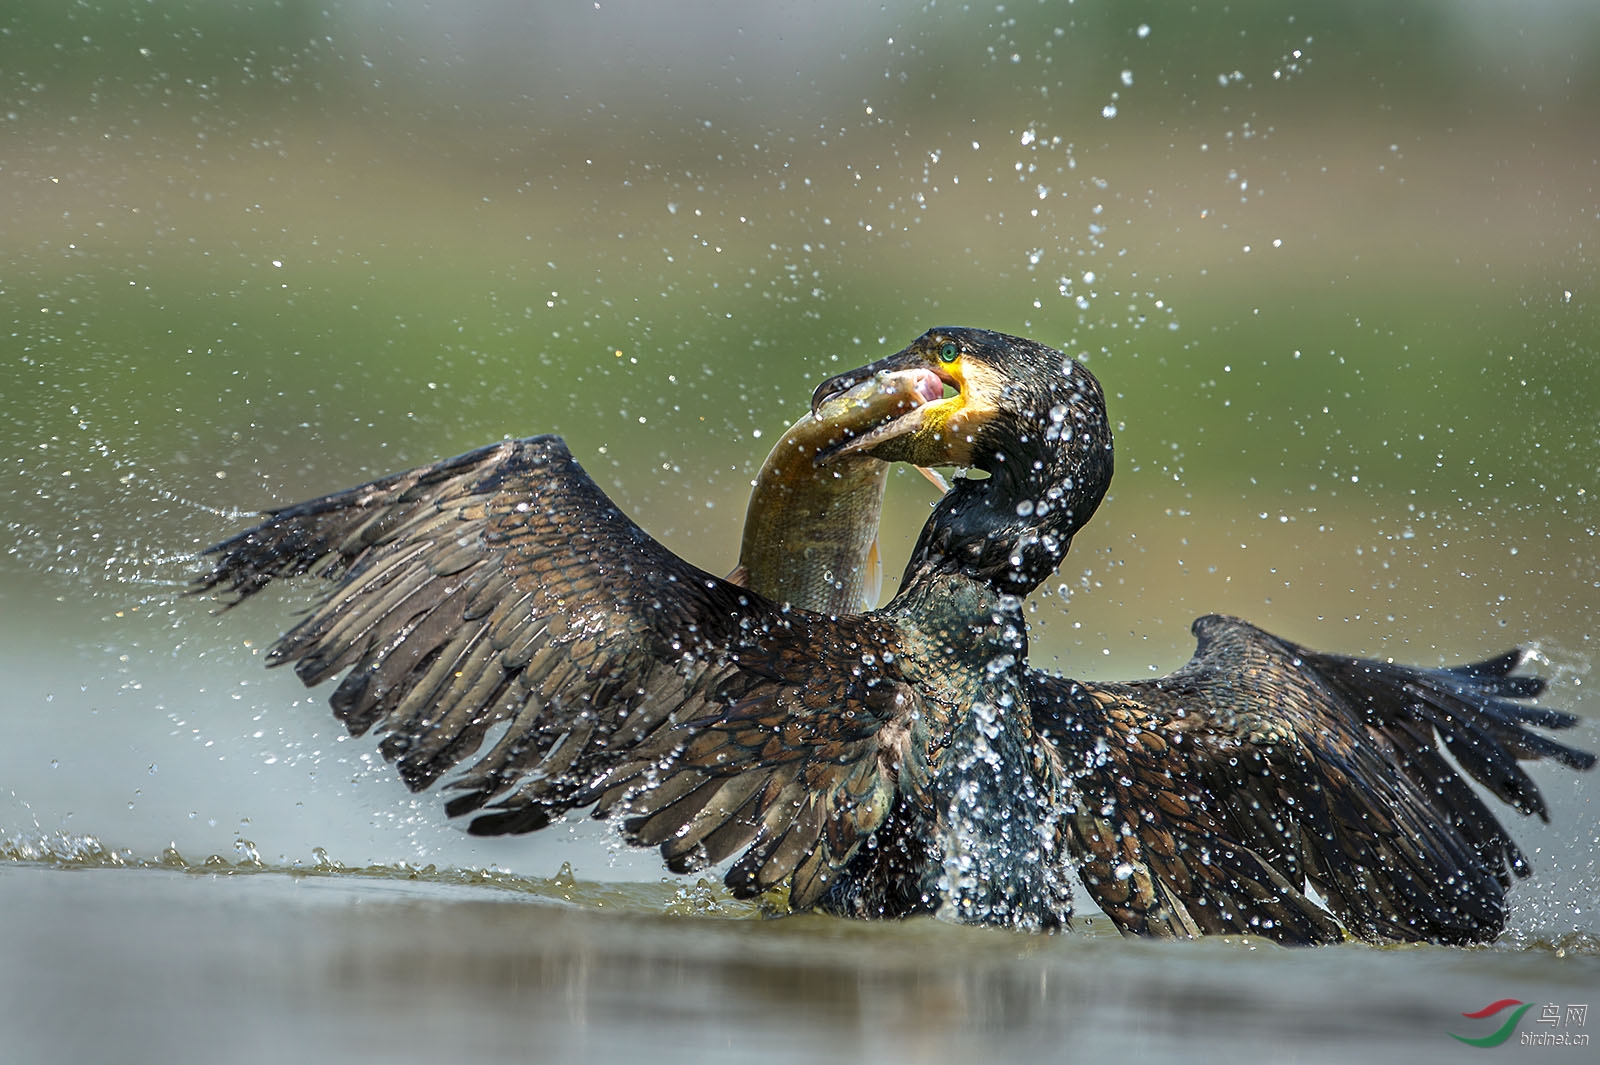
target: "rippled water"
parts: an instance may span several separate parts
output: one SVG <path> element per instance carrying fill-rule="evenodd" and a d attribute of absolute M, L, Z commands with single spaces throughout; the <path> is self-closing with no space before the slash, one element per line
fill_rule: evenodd
<path fill-rule="evenodd" d="M 1342 947 L 1293 951 L 1242 938 L 1165 944 L 1124 940 L 1096 919 L 1063 936 L 1038 936 L 962 927 L 927 918 L 879 926 L 811 916 L 762 921 L 754 906 L 730 903 L 707 885 L 618 885 L 405 867 L 341 869 L 329 863 L 290 868 L 250 862 L 115 856 L 87 838 L 10 839 L 0 851 L 0 1011 L 6 1060 L 147 1062 L 329 1060 L 870 1061 L 1057 1061 L 1326 1061 L 1366 1053 L 1378 1060 L 1457 1061 L 1463 1050 L 1446 1032 L 1487 1032 L 1461 1016 L 1501 997 L 1565 1004 L 1588 1001 L 1600 982 L 1600 939 L 1587 932 L 1478 949 Z"/>

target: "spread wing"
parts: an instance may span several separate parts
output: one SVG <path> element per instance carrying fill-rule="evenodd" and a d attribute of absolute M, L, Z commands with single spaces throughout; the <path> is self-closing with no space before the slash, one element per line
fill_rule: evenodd
<path fill-rule="evenodd" d="M 1076 809 L 1070 828 L 1088 889 L 1124 930 L 1166 935 L 1251 931 L 1289 942 L 1334 942 L 1342 933 L 1305 892 L 1309 882 L 1351 933 L 1365 939 L 1471 942 L 1491 939 L 1504 927 L 1511 875 L 1528 875 L 1525 857 L 1461 771 L 1520 812 L 1549 818 L 1543 798 L 1518 760 L 1546 757 L 1586 770 L 1596 759 L 1529 730 L 1570 728 L 1576 717 L 1520 703 L 1541 693 L 1542 679 L 1514 675 L 1521 653 L 1452 669 L 1423 669 L 1308 651 L 1236 619 L 1209 615 L 1194 623 L 1198 646 L 1192 661 L 1168 677 L 1137 683 L 1080 683 L 1034 673 L 1033 704 L 1041 726 L 1057 743 L 1074 784 Z"/>
<path fill-rule="evenodd" d="M 190 589 L 216 593 L 231 607 L 277 579 L 311 573 L 334 582 L 323 600 L 270 651 L 269 665 L 291 664 L 308 687 L 344 673 L 330 703 L 352 733 L 384 733 L 381 749 L 413 790 L 423 790 L 460 765 L 449 814 L 477 813 L 470 831 L 488 834 L 534 831 L 574 808 L 620 817 L 630 840 L 660 847 L 671 868 L 685 872 L 745 852 L 727 876 L 737 894 L 758 894 L 792 874 L 791 905 L 808 906 L 884 817 L 896 792 L 919 797 L 927 780 L 928 740 L 917 694 L 895 671 L 897 629 L 875 615 L 831 618 L 779 606 L 678 559 L 620 512 L 579 466 L 559 437 L 510 441 L 267 514 L 265 521 L 205 551 L 213 566 Z"/>

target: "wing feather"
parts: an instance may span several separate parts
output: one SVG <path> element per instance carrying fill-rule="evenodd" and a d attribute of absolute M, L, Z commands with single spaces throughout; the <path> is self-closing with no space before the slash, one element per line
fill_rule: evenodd
<path fill-rule="evenodd" d="M 1471 942 L 1492 938 L 1504 927 L 1511 875 L 1527 875 L 1527 862 L 1497 818 L 1443 755 L 1447 749 L 1465 774 L 1523 813 L 1546 814 L 1543 799 L 1518 760 L 1548 756 L 1583 769 L 1594 757 L 1528 731 L 1527 726 L 1567 728 L 1574 717 L 1509 701 L 1537 696 L 1543 681 L 1511 673 L 1523 661 L 1519 651 L 1456 669 L 1422 669 L 1308 651 L 1236 619 L 1210 615 L 1195 622 L 1198 649 L 1189 664 L 1165 678 L 1125 684 L 1080 683 L 1034 673 L 1032 698 L 1042 731 L 1056 741 L 1071 779 L 1076 810 L 1070 832 L 1089 888 L 1118 924 L 1131 931 L 1181 935 L 1191 922 L 1206 932 L 1255 931 L 1289 942 L 1329 942 L 1341 934 L 1307 893 L 1314 886 L 1350 933 L 1371 939 Z"/>
<path fill-rule="evenodd" d="M 887 616 L 825 617 L 779 606 L 678 559 L 622 514 L 553 436 L 506 442 L 267 514 L 265 521 L 206 551 L 212 567 L 191 586 L 233 606 L 276 580 L 313 572 L 333 582 L 321 602 L 271 649 L 269 664 L 291 664 L 308 687 L 344 673 L 329 701 L 352 733 L 382 733 L 381 750 L 415 791 L 450 775 L 449 815 L 475 814 L 470 830 L 482 834 L 532 831 L 576 808 L 621 818 L 628 839 L 659 848 L 672 869 L 700 868 L 745 852 L 727 876 L 735 892 L 754 895 L 802 872 L 791 897 L 806 906 L 884 820 L 899 788 L 921 796 L 931 757 L 917 695 L 892 666 L 899 632 Z M 506 730 L 484 751 L 484 739 L 501 723 Z M 865 646 L 881 652 L 864 663 Z"/>

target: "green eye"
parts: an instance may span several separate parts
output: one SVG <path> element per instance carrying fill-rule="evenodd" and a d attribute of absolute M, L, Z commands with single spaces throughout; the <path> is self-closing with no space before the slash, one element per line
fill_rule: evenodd
<path fill-rule="evenodd" d="M 955 361 L 959 353 L 958 346 L 952 342 L 946 342 L 939 348 L 939 357 L 943 363 L 951 363 Z"/>

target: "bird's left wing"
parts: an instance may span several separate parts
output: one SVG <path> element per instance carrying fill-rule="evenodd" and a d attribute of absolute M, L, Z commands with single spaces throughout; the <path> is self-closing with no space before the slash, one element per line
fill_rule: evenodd
<path fill-rule="evenodd" d="M 308 687 L 344 672 L 330 703 L 352 733 L 383 732 L 382 752 L 416 791 L 463 765 L 447 809 L 453 816 L 479 811 L 470 828 L 484 834 L 532 831 L 575 808 L 621 817 L 630 839 L 660 848 L 673 869 L 691 869 L 745 852 L 728 877 L 739 894 L 759 893 L 793 873 L 793 906 L 807 906 L 884 817 L 897 790 L 917 794 L 926 782 L 928 748 L 916 693 L 893 670 L 896 630 L 876 615 L 834 618 L 787 609 L 692 566 L 651 538 L 610 501 L 555 436 L 508 441 L 284 509 L 204 553 L 212 565 L 190 591 L 218 593 L 230 607 L 279 578 L 312 573 L 334 582 L 322 601 L 270 651 L 269 665 L 291 663 Z"/>
<path fill-rule="evenodd" d="M 1471 942 L 1493 938 L 1504 926 L 1511 875 L 1527 876 L 1526 859 L 1496 816 L 1463 778 L 1463 771 L 1517 811 L 1548 817 L 1544 800 L 1519 760 L 1549 758 L 1583 770 L 1596 759 L 1532 731 L 1572 727 L 1576 717 L 1523 703 L 1544 688 L 1539 678 L 1514 675 L 1520 653 L 1451 669 L 1428 669 L 1310 651 L 1234 618 L 1209 616 L 1195 622 L 1198 649 L 1190 662 L 1168 677 L 1133 683 L 1076 682 L 1034 673 L 1031 700 L 1041 731 L 1057 744 L 1074 790 L 1073 838 L 1090 891 L 1124 930 L 1160 934 L 1255 932 L 1288 942 L 1324 942 L 1340 938 L 1338 928 L 1305 892 L 1314 886 L 1351 933 L 1369 939 Z"/>

